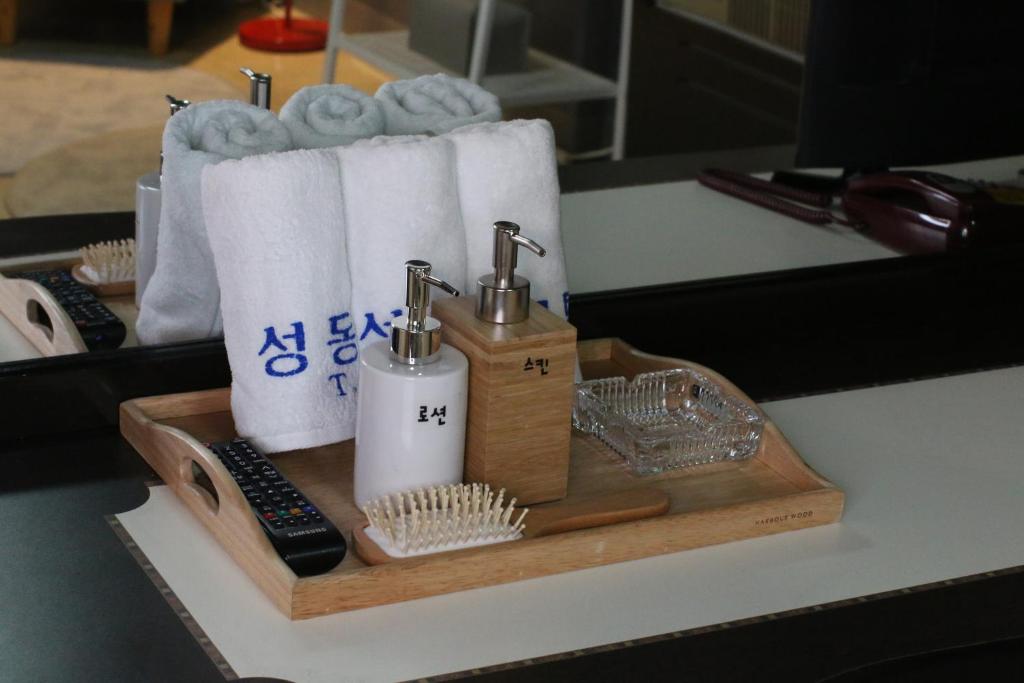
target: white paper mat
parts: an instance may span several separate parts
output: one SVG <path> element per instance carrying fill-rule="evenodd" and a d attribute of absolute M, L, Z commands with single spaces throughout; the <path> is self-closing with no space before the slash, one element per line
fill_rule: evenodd
<path fill-rule="evenodd" d="M 839 484 L 849 496 L 843 523 L 499 586 L 297 622 L 286 620 L 164 486 L 155 488 L 144 507 L 117 517 L 240 676 L 275 676 L 299 682 L 401 680 L 531 658 L 820 604 L 1024 564 L 1024 509 L 1019 500 L 1024 475 L 1024 420 L 1020 420 L 1024 367 L 767 404 L 764 408 L 816 470 Z"/>

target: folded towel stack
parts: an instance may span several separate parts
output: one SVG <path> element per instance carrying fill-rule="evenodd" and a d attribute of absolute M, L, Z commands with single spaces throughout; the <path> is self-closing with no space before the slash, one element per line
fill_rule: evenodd
<path fill-rule="evenodd" d="M 352 437 L 355 415 L 354 376 L 348 376 L 357 359 L 355 319 L 350 315 L 351 285 L 347 263 L 341 179 L 336 154 L 330 150 L 302 150 L 223 163 L 206 169 L 203 176 L 203 208 L 220 283 L 225 342 L 232 373 L 232 409 L 237 430 L 267 453 L 335 442 Z"/>
<path fill-rule="evenodd" d="M 291 134 L 296 149 L 324 148 L 350 144 L 359 139 L 370 138 L 384 133 L 384 120 L 383 107 L 378 100 L 346 85 L 318 85 L 300 89 L 288 101 L 281 110 L 280 118 Z"/>
<path fill-rule="evenodd" d="M 502 115 L 498 97 L 466 79 L 453 78 L 444 74 L 422 76 L 414 79 L 386 83 L 380 87 L 375 96 L 383 108 L 385 119 L 385 133 L 389 135 L 428 134 L 438 135 L 469 124 L 499 121 Z"/>
<path fill-rule="evenodd" d="M 137 329 L 140 341 L 151 344 L 207 338 L 220 335 L 219 293 L 200 205 L 200 178 L 203 167 L 230 159 L 297 148 L 306 149 L 341 146 L 382 134 L 440 133 L 474 122 L 499 120 L 502 114 L 496 97 L 471 82 L 440 74 L 386 84 L 374 99 L 346 85 L 323 85 L 301 89 L 283 106 L 280 120 L 271 112 L 234 101 L 213 101 L 194 105 L 168 121 L 164 131 L 163 148 L 162 207 L 157 242 L 158 256 L 154 273 L 141 301 Z"/>
<path fill-rule="evenodd" d="M 545 259 L 520 259 L 518 270 L 533 282 L 533 296 L 564 318 L 567 297 L 558 208 L 559 194 L 551 127 L 544 121 L 501 122 L 497 98 L 467 81 L 440 75 L 389 84 L 371 99 L 344 86 L 318 86 L 301 90 L 286 104 L 279 122 L 268 112 L 232 102 L 254 122 L 203 115 L 203 104 L 172 118 L 165 135 L 165 193 L 168 174 L 193 181 L 192 197 L 164 195 L 166 204 L 190 215 L 190 230 L 174 230 L 169 264 L 176 264 L 177 304 L 203 320 L 189 333 L 196 337 L 219 333 L 217 279 L 226 346 L 233 376 L 232 407 L 238 432 L 267 452 L 314 447 L 354 436 L 357 355 L 366 345 L 389 338 L 392 318 L 403 314 L 405 261 L 415 258 L 431 262 L 434 273 L 465 292 L 475 290 L 476 279 L 491 270 L 492 224 L 498 220 L 513 220 L 549 251 Z M 313 149 L 242 158 L 254 153 L 284 150 L 290 143 Z M 147 292 L 144 304 L 168 318 Z M 383 126 L 385 132 L 417 135 L 377 136 Z M 217 271 L 202 264 L 212 256 Z M 197 211 L 200 181 L 202 214 Z M 176 245 L 187 237 L 188 250 Z"/>
<path fill-rule="evenodd" d="M 236 101 L 210 101 L 188 107 L 169 119 L 165 127 L 162 143 L 164 158 L 163 166 L 161 211 L 157 242 L 157 265 L 140 304 L 136 333 L 145 345 L 207 338 L 221 335 L 218 288 L 200 201 L 200 179 L 203 168 L 225 160 L 290 149 L 291 141 L 288 131 L 272 112 Z"/>
<path fill-rule="evenodd" d="M 206 169 L 203 175 L 203 207 L 222 291 L 225 338 L 233 376 L 232 406 L 238 432 L 269 452 L 318 446 L 354 436 L 357 355 L 366 345 L 389 338 L 392 318 L 404 313 L 404 261 L 415 258 L 431 262 L 434 274 L 469 292 L 479 276 L 492 269 L 493 221 L 510 219 L 549 250 L 545 259 L 520 259 L 519 270 L 533 282 L 533 296 L 565 318 L 566 277 L 559 225 L 557 176 L 551 127 L 540 120 L 469 126 L 446 136 L 380 137 L 329 150 L 299 151 L 227 162 Z"/>
<path fill-rule="evenodd" d="M 348 264 L 353 284 L 351 310 L 358 323 L 360 348 L 390 337 L 391 319 L 405 314 L 405 262 L 410 259 L 425 260 L 433 265 L 432 273 L 449 282 L 462 292 L 465 288 L 466 246 L 455 185 L 455 164 L 454 147 L 447 139 L 418 136 L 378 137 L 339 149 L 348 245 Z"/>
<path fill-rule="evenodd" d="M 476 294 L 478 277 L 493 272 L 493 223 L 497 220 L 511 221 L 521 226 L 524 235 L 541 244 L 548 251 L 544 259 L 529 257 L 518 259 L 517 272 L 531 281 L 531 297 L 565 320 L 568 315 L 568 288 L 560 226 L 559 189 L 553 130 L 545 120 L 518 120 L 503 123 L 486 123 L 462 128 L 444 136 L 454 144 L 458 181 L 458 193 L 462 218 L 466 231 L 469 293 Z"/>

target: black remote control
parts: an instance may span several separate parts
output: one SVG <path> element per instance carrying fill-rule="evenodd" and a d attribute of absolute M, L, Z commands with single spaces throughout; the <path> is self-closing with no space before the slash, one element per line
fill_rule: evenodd
<path fill-rule="evenodd" d="M 35 281 L 49 291 L 75 324 L 77 329 L 87 348 L 91 351 L 119 348 L 126 338 L 126 326 L 90 291 L 74 279 L 68 270 L 51 270 L 47 271 L 27 271 L 10 273 L 8 277 Z"/>
<path fill-rule="evenodd" d="M 341 562 L 346 553 L 347 545 L 343 536 L 330 520 L 284 477 L 271 462 L 244 439 L 237 438 L 229 441 L 206 444 L 227 469 L 241 489 L 272 545 L 288 566 L 299 576 L 307 576 L 327 572 Z"/>

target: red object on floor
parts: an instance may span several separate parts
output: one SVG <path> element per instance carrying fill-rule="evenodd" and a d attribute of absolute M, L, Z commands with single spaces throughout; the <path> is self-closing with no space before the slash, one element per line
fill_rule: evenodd
<path fill-rule="evenodd" d="M 328 25 L 324 21 L 312 19 L 295 19 L 291 18 L 292 0 L 285 2 L 285 16 L 281 18 L 263 18 L 246 21 L 239 27 L 239 38 L 243 45 L 256 49 L 279 52 L 292 52 L 313 51 L 323 49 L 326 44 Z"/>

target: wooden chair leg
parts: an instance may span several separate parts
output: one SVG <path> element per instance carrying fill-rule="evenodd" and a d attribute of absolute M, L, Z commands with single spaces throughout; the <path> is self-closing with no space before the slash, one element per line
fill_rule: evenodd
<path fill-rule="evenodd" d="M 0 0 L 0 45 L 12 45 L 16 38 L 17 18 L 18 0 Z"/>
<path fill-rule="evenodd" d="M 173 16 L 174 0 L 148 0 L 148 41 L 149 51 L 152 55 L 161 56 L 168 52 Z"/>

